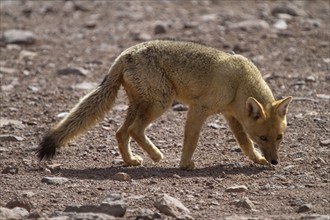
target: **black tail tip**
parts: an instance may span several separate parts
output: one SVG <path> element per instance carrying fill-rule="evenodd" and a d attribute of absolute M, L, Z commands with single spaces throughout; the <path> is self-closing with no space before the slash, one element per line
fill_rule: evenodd
<path fill-rule="evenodd" d="M 44 159 L 48 160 L 53 158 L 54 157 L 56 153 L 57 143 L 52 135 L 48 134 L 46 135 L 45 135 L 39 145 L 39 146 L 36 150 L 37 157 L 38 157 L 40 161 Z"/>

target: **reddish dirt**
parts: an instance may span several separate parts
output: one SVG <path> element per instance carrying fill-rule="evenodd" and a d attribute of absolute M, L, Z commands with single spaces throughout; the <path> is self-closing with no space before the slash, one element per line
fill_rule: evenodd
<path fill-rule="evenodd" d="M 330 27 L 329 1 L 250 1 L 76 1 L 76 6 L 69 1 L 0 1 L 0 22 L 1 34 L 10 29 L 25 29 L 33 32 L 37 38 L 35 44 L 15 46 L 0 42 L 0 67 L 16 69 L 11 73 L 0 71 L 1 89 L 0 118 L 22 121 L 23 125 L 1 125 L 0 134 L 16 138 L 2 138 L 0 145 L 0 172 L 9 167 L 19 168 L 16 174 L 0 173 L 0 206 L 4 206 L 15 197 L 27 195 L 32 207 L 30 218 L 50 216 L 54 211 L 63 211 L 68 204 L 98 204 L 111 192 L 121 192 L 128 202 L 128 209 L 123 219 L 135 219 L 140 208 L 149 208 L 156 212 L 153 202 L 157 193 L 166 193 L 180 200 L 191 212 L 191 216 L 196 219 L 220 219 L 238 216 L 260 219 L 296 219 L 312 215 L 329 215 L 329 141 L 330 49 L 329 45 Z M 287 132 L 282 143 L 280 163 L 276 167 L 256 166 L 240 152 L 232 134 L 221 115 L 211 116 L 205 124 L 194 157 L 197 168 L 191 171 L 183 171 L 178 168 L 183 138 L 183 130 L 186 112 L 170 110 L 148 128 L 148 135 L 165 155 L 164 161 L 154 163 L 133 143 L 133 151 L 144 157 L 144 165 L 140 167 L 124 167 L 118 152 L 114 134 L 123 121 L 127 102 L 124 91 L 120 91 L 115 107 L 102 122 L 61 150 L 53 161 L 39 164 L 34 151 L 45 132 L 59 120 L 58 114 L 70 110 L 88 90 L 76 89 L 76 85 L 84 82 L 100 83 L 112 63 L 122 50 L 145 40 L 171 38 L 197 41 L 227 51 L 235 51 L 253 60 L 265 77 L 277 98 L 291 95 L 295 98 L 289 107 Z M 286 17 L 287 28 L 281 31 L 273 26 L 278 20 L 277 16 L 272 14 L 272 9 L 280 5 L 293 9 L 298 15 Z M 267 22 L 269 27 L 250 27 L 236 28 L 232 25 L 243 21 L 257 19 Z M 63 185 L 47 185 L 40 180 L 46 176 L 60 176 L 68 178 L 69 182 Z M 86 69 L 89 73 L 85 76 L 75 74 L 61 75 L 56 71 L 68 67 L 78 67 Z M 253 210 L 236 206 L 236 201 L 248 196 L 255 206 Z M 233 185 L 246 185 L 248 190 L 242 193 L 229 193 L 224 190 Z M 127 172 L 133 181 L 120 182 L 112 178 L 118 172 Z M 22 50 L 38 53 L 35 58 L 19 59 Z M 312 204 L 311 210 L 299 214 L 298 209 L 304 204 Z M 157 24 L 165 29 L 163 33 L 155 34 Z M 216 123 L 220 125 L 219 129 L 210 128 L 209 123 Z M 58 164 L 56 168 L 46 168 Z"/>

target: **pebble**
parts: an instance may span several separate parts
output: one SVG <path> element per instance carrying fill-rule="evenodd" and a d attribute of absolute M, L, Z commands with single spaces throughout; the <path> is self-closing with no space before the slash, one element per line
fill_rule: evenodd
<path fill-rule="evenodd" d="M 84 82 L 79 84 L 78 84 L 74 86 L 74 88 L 84 90 L 91 90 L 97 87 L 98 83 L 88 82 Z"/>
<path fill-rule="evenodd" d="M 87 213 L 101 213 L 117 217 L 122 217 L 126 214 L 127 204 L 123 199 L 120 194 L 110 194 L 108 198 L 107 198 L 99 205 L 84 205 L 80 206 L 76 205 L 70 205 L 65 208 L 64 212 L 68 212 Z"/>
<path fill-rule="evenodd" d="M 177 104 L 173 106 L 172 109 L 174 111 L 187 111 L 188 109 L 188 107 L 182 104 Z"/>
<path fill-rule="evenodd" d="M 233 186 L 226 188 L 226 190 L 224 191 L 229 192 L 245 192 L 249 189 L 244 185 L 235 185 L 237 186 Z"/>
<path fill-rule="evenodd" d="M 161 217 L 158 213 L 151 211 L 153 210 L 147 209 L 141 208 L 143 209 L 140 209 L 138 214 L 135 219 L 136 220 L 146 220 L 161 219 Z"/>
<path fill-rule="evenodd" d="M 58 114 L 57 117 L 58 118 L 62 118 L 66 117 L 69 113 L 70 112 L 62 112 Z"/>
<path fill-rule="evenodd" d="M 321 140 L 320 143 L 321 146 L 330 146 L 330 139 L 325 139 L 327 140 Z"/>
<path fill-rule="evenodd" d="M 18 72 L 18 70 L 13 68 L 0 67 L 0 73 L 9 74 L 13 74 Z"/>
<path fill-rule="evenodd" d="M 279 20 L 275 22 L 273 26 L 275 26 L 273 27 L 279 30 L 286 30 L 288 26 L 285 20 Z"/>
<path fill-rule="evenodd" d="M 51 185 L 62 185 L 69 181 L 70 180 L 64 177 L 43 177 L 41 181 L 41 182 Z"/>
<path fill-rule="evenodd" d="M 19 55 L 19 60 L 22 61 L 26 61 L 34 59 L 37 55 L 37 53 L 35 52 L 24 50 L 22 50 Z"/>
<path fill-rule="evenodd" d="M 229 25 L 229 28 L 234 29 L 240 29 L 245 31 L 249 31 L 256 30 L 265 29 L 269 28 L 269 24 L 266 21 L 262 20 L 244 20 L 246 21 L 237 22 L 239 23 L 234 23 Z"/>
<path fill-rule="evenodd" d="M 3 37 L 4 42 L 7 44 L 31 44 L 35 43 L 36 39 L 36 38 L 33 32 L 29 31 L 14 29 L 10 30 L 8 30 L 4 32 Z"/>
<path fill-rule="evenodd" d="M 18 214 L 16 213 L 12 210 L 4 207 L 0 207 L 0 219 L 22 219 L 22 217 Z"/>
<path fill-rule="evenodd" d="M 298 15 L 297 11 L 292 8 L 289 7 L 285 5 L 277 5 L 272 8 L 271 13 L 274 17 L 275 16 L 278 14 L 287 14 L 292 16 L 296 16 Z"/>
<path fill-rule="evenodd" d="M 167 26 L 164 22 L 160 21 L 156 21 L 154 25 L 154 33 L 155 35 L 159 34 L 163 34 L 167 32 Z"/>
<path fill-rule="evenodd" d="M 0 118 L 0 127 L 4 127 L 10 125 L 16 128 L 23 128 L 25 127 L 22 121 L 11 119 L 4 118 Z"/>
<path fill-rule="evenodd" d="M 113 176 L 114 181 L 115 180 L 122 181 L 131 181 L 131 176 L 128 174 L 123 172 L 119 172 L 117 173 Z"/>
<path fill-rule="evenodd" d="M 193 219 L 191 218 L 189 209 L 184 206 L 179 200 L 164 193 L 165 194 L 162 194 L 158 195 L 154 203 L 154 206 L 162 213 L 166 215 L 171 216 L 178 219 Z"/>
<path fill-rule="evenodd" d="M 9 166 L 5 168 L 2 172 L 2 174 L 17 174 L 18 172 L 18 167 L 14 166 Z"/>
<path fill-rule="evenodd" d="M 208 123 L 207 126 L 214 129 L 220 129 L 221 127 L 222 126 L 216 123 Z"/>
<path fill-rule="evenodd" d="M 15 142 L 24 140 L 24 138 L 19 136 L 11 135 L 0 135 L 0 142 L 8 141 L 9 142 Z"/>
<path fill-rule="evenodd" d="M 326 94 L 316 94 L 317 97 L 321 99 L 325 99 L 329 100 L 330 99 L 330 95 Z"/>
<path fill-rule="evenodd" d="M 64 68 L 57 70 L 57 73 L 60 75 L 70 75 L 68 74 L 79 75 L 86 76 L 88 73 L 88 71 L 83 68 L 75 67 L 66 67 L 68 68 Z"/>
<path fill-rule="evenodd" d="M 308 215 L 306 215 L 301 217 L 301 220 L 329 220 L 330 218 L 330 216 L 328 215 L 312 214 Z"/>
<path fill-rule="evenodd" d="M 8 208 L 12 209 L 16 207 L 24 208 L 25 210 L 30 211 L 32 208 L 32 203 L 26 198 L 21 197 L 17 197 L 13 199 L 6 204 L 6 208 Z"/>
<path fill-rule="evenodd" d="M 302 205 L 298 208 L 297 212 L 300 213 L 311 211 L 313 207 L 312 204 L 307 203 Z"/>
<path fill-rule="evenodd" d="M 235 204 L 237 207 L 241 207 L 251 210 L 255 210 L 255 206 L 254 204 L 249 198 L 245 197 L 244 198 L 236 202 Z"/>
<path fill-rule="evenodd" d="M 83 213 L 69 212 L 56 212 L 52 214 L 51 218 L 47 218 L 47 219 L 52 220 L 115 220 L 118 219 L 114 217 L 103 213 L 81 212 Z"/>

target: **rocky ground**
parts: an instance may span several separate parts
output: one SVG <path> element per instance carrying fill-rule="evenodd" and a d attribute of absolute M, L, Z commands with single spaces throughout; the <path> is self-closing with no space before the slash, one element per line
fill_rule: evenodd
<path fill-rule="evenodd" d="M 330 208 L 329 167 L 330 49 L 330 24 L 329 1 L 169 1 L 2 1 L 0 3 L 0 78 L 1 84 L 0 121 L 0 218 L 59 219 L 172 219 L 329 219 Z M 220 49 L 245 55 L 256 64 L 277 97 L 294 96 L 288 115 L 288 129 L 282 144 L 280 164 L 275 167 L 255 166 L 241 152 L 222 116 L 218 115 L 210 117 L 205 124 L 194 157 L 197 168 L 192 171 L 181 171 L 178 167 L 183 138 L 183 126 L 186 115 L 185 106 L 175 106 L 152 125 L 148 130 L 148 134 L 166 156 L 160 163 L 154 163 L 133 143 L 134 152 L 144 157 L 144 165 L 140 167 L 124 167 L 117 149 L 114 133 L 123 121 L 127 104 L 125 93 L 121 90 L 114 108 L 100 124 L 59 152 L 53 161 L 39 163 L 34 152 L 43 134 L 77 103 L 79 99 L 101 81 L 115 58 L 126 48 L 144 40 L 171 38 L 197 41 Z"/>

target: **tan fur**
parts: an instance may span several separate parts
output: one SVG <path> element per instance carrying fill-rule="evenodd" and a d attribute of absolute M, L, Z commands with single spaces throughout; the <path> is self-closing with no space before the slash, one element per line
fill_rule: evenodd
<path fill-rule="evenodd" d="M 142 165 L 142 158 L 132 154 L 129 143 L 131 137 L 147 152 L 154 161 L 160 161 L 163 157 L 162 153 L 146 136 L 144 132 L 149 124 L 164 113 L 171 105 L 175 99 L 189 106 L 185 128 L 184 139 L 180 168 L 185 169 L 195 168 L 192 159 L 202 126 L 207 117 L 213 114 L 222 113 L 225 117 L 244 153 L 253 161 L 260 164 L 277 163 L 279 145 L 286 127 L 286 113 L 291 97 L 281 100 L 275 101 L 271 91 L 258 70 L 249 60 L 240 55 L 231 55 L 209 47 L 194 43 L 178 41 L 150 41 L 128 48 L 115 61 L 103 83 L 80 101 L 67 117 L 52 129 L 39 146 L 38 155 L 40 159 L 53 156 L 56 149 L 87 129 L 103 118 L 106 112 L 110 110 L 121 84 L 125 89 L 130 103 L 125 121 L 116 133 L 119 150 L 126 165 Z M 254 149 L 253 142 L 258 144 L 264 156 Z"/>

